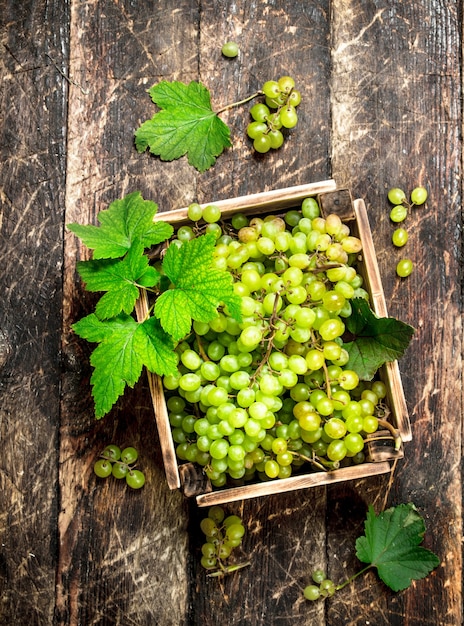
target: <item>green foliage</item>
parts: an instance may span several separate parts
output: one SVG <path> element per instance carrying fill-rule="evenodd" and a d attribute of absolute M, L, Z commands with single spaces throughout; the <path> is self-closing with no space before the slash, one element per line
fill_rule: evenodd
<path fill-rule="evenodd" d="M 160 275 L 154 267 L 149 266 L 148 259 L 143 253 L 143 244 L 139 242 L 133 245 L 127 254 L 121 259 L 100 259 L 78 263 L 77 269 L 81 277 L 86 284 L 86 290 L 94 292 L 104 291 L 108 292 L 99 301 L 96 307 L 96 314 L 101 319 L 106 319 L 116 316 L 122 312 L 129 314 L 134 310 L 135 303 L 139 295 L 139 287 L 152 287 L 158 283 Z"/>
<path fill-rule="evenodd" d="M 122 199 L 112 202 L 108 209 L 101 211 L 98 215 L 99 227 L 92 225 L 82 225 L 74 223 L 68 225 L 69 230 L 78 236 L 87 247 L 93 250 L 93 259 L 122 257 L 131 248 L 133 241 L 140 241 L 145 248 L 167 240 L 173 234 L 173 229 L 170 224 L 163 222 L 154 222 L 153 219 L 157 212 L 158 208 L 154 202 L 143 200 L 140 192 L 133 192 Z"/>
<path fill-rule="evenodd" d="M 440 562 L 439 558 L 432 552 L 421 546 L 425 531 L 425 523 L 413 504 L 409 503 L 390 508 L 376 516 L 373 507 L 369 506 L 365 527 L 365 536 L 359 537 L 356 542 L 356 553 L 359 560 L 377 569 L 380 578 L 394 591 L 399 591 L 409 587 L 412 581 L 421 579 L 428 575 Z"/>
<path fill-rule="evenodd" d="M 153 101 L 161 110 L 139 127 L 135 134 L 135 143 L 138 151 L 143 152 L 148 148 L 152 154 L 159 156 L 163 160 L 171 161 L 187 154 L 189 163 L 202 173 L 215 163 L 217 157 L 223 152 L 224 148 L 231 146 L 229 129 L 211 108 L 210 94 L 206 87 L 200 83 L 193 81 L 187 85 L 177 81 L 171 82 L 163 81 L 149 89 L 149 93 Z"/>
<path fill-rule="evenodd" d="M 91 380 L 96 417 L 100 418 L 107 414 L 128 385 L 132 388 L 140 377 L 143 367 L 156 374 L 167 375 L 176 373 L 177 360 L 174 350 L 176 343 L 191 331 L 192 320 L 210 321 L 216 316 L 219 305 L 227 305 L 232 315 L 240 320 L 240 301 L 233 291 L 233 281 L 229 273 L 212 267 L 214 243 L 214 235 L 205 235 L 183 245 L 168 247 L 159 272 L 150 264 L 145 249 L 169 238 L 174 230 L 170 225 L 162 221 L 152 222 L 158 208 L 153 202 L 145 201 L 138 191 L 112 204 L 98 215 L 100 226 L 72 224 L 68 227 L 94 250 L 94 259 L 78 263 L 78 271 L 88 291 L 105 292 L 97 304 L 94 312 L 71 326 L 77 335 L 98 345 L 91 354 L 91 364 L 94 369 Z M 133 316 L 136 302 L 143 289 L 153 294 L 155 315 L 138 322 Z"/>
<path fill-rule="evenodd" d="M 94 369 L 91 379 L 95 404 L 95 413 L 97 418 L 103 417 L 123 393 L 126 386 L 133 387 L 141 375 L 143 366 L 153 373 L 164 374 L 175 374 L 177 363 L 174 352 L 174 342 L 163 330 L 155 318 L 150 318 L 140 323 L 130 316 L 124 314 L 108 320 L 101 320 L 93 313 L 71 326 L 80 337 L 92 342 L 98 342 L 98 346 L 92 353 L 90 361 Z"/>
<path fill-rule="evenodd" d="M 344 343 L 344 348 L 349 352 L 349 360 L 346 367 L 355 371 L 361 380 L 371 380 L 377 371 L 385 362 L 399 359 L 407 348 L 414 333 L 414 328 L 394 318 L 378 318 L 370 308 L 368 302 L 362 298 L 356 298 L 351 301 L 352 307 L 352 314 L 345 321 L 346 329 L 353 337 L 353 341 Z"/>
<path fill-rule="evenodd" d="M 175 246 L 169 247 L 163 261 L 163 269 L 166 275 L 172 281 L 173 288 L 165 291 L 158 298 L 155 307 L 155 315 L 159 318 L 164 329 L 176 339 L 180 339 L 188 333 L 193 319 L 203 322 L 208 322 L 216 317 L 218 304 L 223 303 L 229 305 L 229 310 L 234 311 L 236 317 L 240 315 L 240 305 L 237 298 L 233 294 L 233 280 L 230 274 L 212 267 L 215 236 L 210 234 L 184 243 L 180 249 Z"/>

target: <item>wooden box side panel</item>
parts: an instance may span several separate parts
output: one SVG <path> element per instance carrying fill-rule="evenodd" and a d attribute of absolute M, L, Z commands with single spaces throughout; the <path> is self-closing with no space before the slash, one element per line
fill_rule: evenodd
<path fill-rule="evenodd" d="M 234 198 L 210 202 L 202 204 L 202 207 L 213 204 L 220 208 L 222 216 L 226 218 L 231 217 L 237 213 L 242 213 L 246 214 L 271 212 L 277 209 L 283 210 L 295 206 L 306 198 L 333 191 L 336 189 L 336 182 L 332 179 L 325 181 L 276 190 L 272 190 L 265 192 Z M 162 212 L 155 215 L 155 221 L 164 220 L 176 225 L 189 220 L 187 215 L 188 207 L 166 212 Z"/>
<path fill-rule="evenodd" d="M 388 317 L 388 313 L 379 269 L 365 204 L 363 200 L 358 199 L 353 202 L 356 219 L 358 234 L 363 246 L 363 276 L 367 290 L 370 294 L 374 312 L 380 317 Z M 399 369 L 398 361 L 387 362 L 380 370 L 379 373 L 387 388 L 387 398 L 389 407 L 393 414 L 393 420 L 404 442 L 412 440 L 412 435 L 407 406 Z"/>

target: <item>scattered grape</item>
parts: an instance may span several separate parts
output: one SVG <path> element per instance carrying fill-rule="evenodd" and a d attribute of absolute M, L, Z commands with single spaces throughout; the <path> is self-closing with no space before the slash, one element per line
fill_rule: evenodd
<path fill-rule="evenodd" d="M 126 479 L 126 483 L 132 488 L 137 489 L 142 487 L 145 482 L 145 475 L 139 470 L 134 469 L 134 463 L 137 461 L 138 453 L 136 449 L 132 447 L 127 447 L 122 450 L 114 444 L 110 444 L 105 447 L 100 456 L 101 458 L 96 461 L 94 465 L 94 473 L 101 478 L 105 478 L 111 475 L 117 479 Z M 181 402 L 174 400 L 169 401 L 170 408 L 178 408 L 185 406 L 184 401 L 180 398 Z"/>
<path fill-rule="evenodd" d="M 389 189 L 388 196 L 389 201 L 394 205 L 390 212 L 390 220 L 395 223 L 400 223 L 404 221 L 414 206 L 418 206 L 424 204 L 429 196 L 426 188 L 422 186 L 418 186 L 411 191 L 410 198 L 410 203 L 408 203 L 405 192 L 398 188 Z M 399 277 L 404 278 L 408 276 L 412 273 L 414 265 L 412 259 L 402 259 L 397 263 L 396 272 Z M 397 247 L 402 247 L 408 242 L 408 233 L 405 228 L 396 228 L 392 235 L 392 243 Z"/>
<path fill-rule="evenodd" d="M 393 232 L 392 237 L 392 243 L 397 247 L 402 247 L 407 243 L 408 239 L 408 233 L 406 229 L 402 228 L 398 228 Z"/>
<path fill-rule="evenodd" d="M 94 467 L 94 472 L 98 477 L 105 478 L 111 475 L 112 470 L 112 466 L 111 462 L 106 459 L 100 459 L 95 462 Z"/>
<path fill-rule="evenodd" d="M 272 80 L 264 82 L 262 90 L 265 96 L 265 101 L 253 105 L 250 110 L 250 114 L 253 120 L 247 127 L 247 136 L 253 140 L 253 146 L 256 152 L 263 154 L 272 149 L 279 149 L 284 144 L 284 135 L 281 131 L 282 128 L 289 129 L 293 128 L 297 125 L 298 119 L 296 108 L 301 103 L 301 93 L 295 89 L 295 82 L 293 78 L 288 76 L 283 76 L 277 81 Z"/>
<path fill-rule="evenodd" d="M 403 205 L 396 205 L 391 209 L 390 214 L 390 218 L 392 222 L 398 223 L 403 221 L 407 218 L 408 211 L 407 207 Z"/>
<path fill-rule="evenodd" d="M 145 477 L 143 473 L 139 470 L 130 470 L 126 475 L 126 481 L 127 485 L 133 489 L 140 489 L 145 483 Z"/>
<path fill-rule="evenodd" d="M 398 188 L 391 188 L 388 192 L 388 198 L 391 203 L 395 205 L 399 205 L 407 201 L 405 192 L 402 189 Z"/>
<path fill-rule="evenodd" d="M 234 58 L 238 56 L 239 50 L 238 44 L 232 41 L 230 41 L 223 44 L 221 51 L 224 56 L 228 58 Z"/>
<path fill-rule="evenodd" d="M 396 272 L 399 277 L 404 278 L 408 276 L 413 272 L 414 266 L 412 260 L 408 259 L 403 259 L 398 262 L 398 263 L 396 267 Z"/>
<path fill-rule="evenodd" d="M 205 537 L 205 544 L 204 542 L 201 549 L 202 555 L 201 560 L 201 564 L 205 569 L 210 570 L 209 576 L 223 576 L 246 566 L 250 564 L 248 562 L 232 564 L 228 562 L 234 548 L 238 548 L 242 544 L 242 540 L 245 534 L 245 528 L 240 517 L 236 515 L 226 515 L 224 509 L 218 505 L 210 507 L 207 517 L 202 519 L 200 523 L 200 528 Z"/>
<path fill-rule="evenodd" d="M 424 187 L 420 186 L 415 188 L 414 188 L 411 193 L 411 202 L 415 205 L 420 205 L 424 204 L 427 199 L 428 195 L 427 189 Z"/>

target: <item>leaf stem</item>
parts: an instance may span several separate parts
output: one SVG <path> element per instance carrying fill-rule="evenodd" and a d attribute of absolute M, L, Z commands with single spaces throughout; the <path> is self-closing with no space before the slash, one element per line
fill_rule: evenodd
<path fill-rule="evenodd" d="M 358 577 L 374 566 L 370 564 L 364 568 L 359 571 L 342 583 L 336 586 L 335 589 L 338 591 L 342 589 L 346 586 L 350 584 Z"/>
<path fill-rule="evenodd" d="M 263 95 L 263 91 L 258 91 L 244 99 L 230 104 L 226 105 L 215 112 L 217 116 L 218 115 L 223 112 L 230 109 L 241 105 L 244 104 L 257 97 Z"/>

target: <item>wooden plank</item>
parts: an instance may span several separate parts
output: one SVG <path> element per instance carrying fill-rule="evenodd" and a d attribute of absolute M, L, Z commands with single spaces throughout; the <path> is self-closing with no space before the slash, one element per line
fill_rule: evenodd
<path fill-rule="evenodd" d="M 0 308 L 0 439 L 2 446 L 0 466 L 0 597 L 0 624 L 51 624 L 53 620 L 57 541 L 58 423 L 59 419 L 62 235 L 65 171 L 66 82 L 61 73 L 65 71 L 69 45 L 67 29 L 67 4 L 58 1 L 26 0 L 20 3 L 0 2 L 2 42 L 0 53 L 0 108 L 2 115 L 0 127 L 0 278 L 2 301 Z"/>
<path fill-rule="evenodd" d="M 108 623 L 181 625 L 185 623 L 188 599 L 188 550 L 187 519 L 181 494 L 169 492 L 166 484 L 147 381 L 143 380 L 132 393 L 128 392 L 111 414 L 99 422 L 95 420 L 90 393 L 89 346 L 70 333 L 70 324 L 93 310 L 95 299 L 84 293 L 75 273 L 75 262 L 85 254 L 69 231 L 66 235 L 65 272 L 64 351 L 67 367 L 64 377 L 61 434 L 61 486 L 62 504 L 59 523 L 60 555 L 58 570 L 57 619 L 60 624 L 93 624 L 105 619 Z M 95 223 L 96 213 L 127 193 L 140 189 L 144 197 L 158 203 L 161 210 L 189 203 L 195 188 L 195 175 L 186 162 L 164 163 L 148 155 L 137 155 L 134 145 L 134 130 L 140 123 L 154 114 L 154 106 L 145 90 L 160 79 L 188 81 L 196 77 L 197 65 L 196 43 L 199 20 L 197 1 L 186 0 L 174 3 L 167 0 L 154 4 L 147 0 L 137 3 L 102 0 L 84 3 L 74 0 L 71 4 L 71 36 L 72 48 L 70 73 L 83 89 L 73 85 L 70 91 L 66 201 L 66 222 Z M 93 474 L 91 466 L 107 443 L 136 446 L 140 454 L 139 465 L 146 475 L 147 485 L 139 492 L 133 492 L 115 480 L 99 481 Z"/>
<path fill-rule="evenodd" d="M 366 199 L 390 314 L 416 327 L 415 338 L 400 364 L 412 425 L 412 444 L 405 444 L 405 458 L 398 466 L 392 486 L 387 478 L 366 491 L 364 482 L 355 490 L 345 491 L 340 486 L 332 489 L 328 551 L 332 555 L 331 572 L 337 579 L 353 573 L 357 565 L 344 544 L 340 547 L 341 525 L 350 545 L 361 532 L 367 502 L 374 502 L 378 510 L 386 504 L 413 501 L 424 516 L 428 529 L 425 542 L 444 561 L 437 571 L 399 595 L 390 594 L 374 575 L 348 589 L 329 605 L 327 624 L 358 624 L 367 622 L 383 625 L 439 624 L 444 626 L 462 623 L 461 602 L 461 515 L 461 434 L 462 312 L 459 289 L 459 245 L 456 225 L 460 220 L 462 140 L 460 57 L 459 45 L 462 22 L 459 3 L 451 2 L 444 7 L 439 2 L 399 3 L 336 0 L 332 3 L 333 175 L 340 184 L 349 183 L 355 195 Z M 425 207 L 415 209 L 405 223 L 410 236 L 405 250 L 395 250 L 391 243 L 392 230 L 386 194 L 389 187 L 402 186 L 407 193 L 418 184 L 426 184 L 431 196 Z M 406 255 L 415 261 L 415 271 L 406 281 L 395 277 L 395 262 Z M 339 521 L 342 510 L 350 522 L 349 530 Z"/>
<path fill-rule="evenodd" d="M 280 150 L 260 157 L 250 151 L 251 143 L 246 137 L 244 119 L 247 124 L 249 106 L 228 111 L 221 116 L 231 128 L 233 146 L 198 180 L 197 201 L 208 202 L 329 179 L 329 63 L 328 37 L 329 2 L 231 2 L 202 2 L 200 53 L 200 79 L 211 89 L 216 107 L 236 101 L 260 88 L 263 82 L 287 74 L 293 76 L 302 93 L 298 124 Z M 268 624 L 322 626 L 325 622 L 323 604 L 309 605 L 302 596 L 303 583 L 308 577 L 310 563 L 325 566 L 325 488 L 317 487 L 307 491 L 284 494 L 227 505 L 225 510 L 242 513 L 245 524 L 251 529 L 243 550 L 253 564 L 223 581 L 208 580 L 195 561 L 194 587 L 200 591 L 192 596 L 192 623 L 264 626 Z M 241 53 L 234 61 L 221 58 L 220 47 L 225 40 L 237 40 Z M 198 558 L 200 541 L 192 513 L 191 532 L 193 539 L 192 556 Z M 199 519 L 206 513 L 197 511 Z"/>

